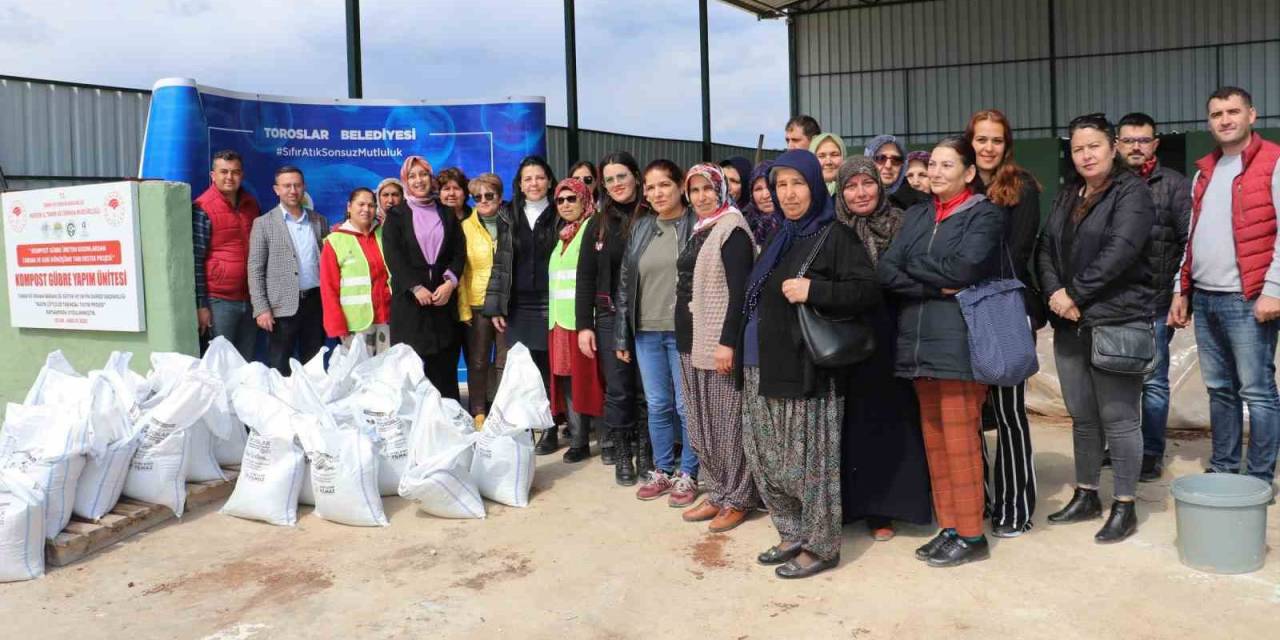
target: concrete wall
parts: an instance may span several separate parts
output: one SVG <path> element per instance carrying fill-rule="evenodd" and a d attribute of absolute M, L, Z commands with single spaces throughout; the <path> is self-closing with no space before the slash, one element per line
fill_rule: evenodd
<path fill-rule="evenodd" d="M 198 342 L 195 321 L 194 281 L 191 236 L 191 198 L 189 186 L 183 183 L 149 181 L 141 184 L 139 191 L 142 247 L 142 267 L 147 331 L 139 333 L 32 329 L 15 329 L 10 325 L 7 266 L 0 260 L 0 275 L 5 283 L 0 292 L 0 394 L 0 402 L 21 401 L 48 353 L 61 348 L 72 364 L 82 373 L 101 366 L 112 350 L 132 351 L 133 368 L 144 375 L 149 368 L 149 356 L 152 351 L 173 351 L 198 355 Z"/>

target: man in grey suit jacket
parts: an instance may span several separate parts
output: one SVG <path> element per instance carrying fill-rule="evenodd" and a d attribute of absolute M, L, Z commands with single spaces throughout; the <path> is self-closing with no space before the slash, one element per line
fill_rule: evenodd
<path fill-rule="evenodd" d="M 287 164 L 276 171 L 274 190 L 280 202 L 277 206 L 255 220 L 251 231 L 248 266 L 250 296 L 256 324 L 269 334 L 268 364 L 285 375 L 290 375 L 289 357 L 296 356 L 304 363 L 316 354 L 324 343 L 323 314 L 319 291 L 319 259 L 323 238 L 329 233 L 325 218 L 304 206 L 305 184 L 302 170 Z"/>

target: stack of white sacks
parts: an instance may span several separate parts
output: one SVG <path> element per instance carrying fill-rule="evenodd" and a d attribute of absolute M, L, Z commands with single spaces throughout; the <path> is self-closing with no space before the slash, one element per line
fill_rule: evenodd
<path fill-rule="evenodd" d="M 403 344 L 373 358 L 362 349 L 334 351 L 326 370 L 323 352 L 304 365 L 294 362 L 289 378 L 258 363 L 246 363 L 227 340 L 216 338 L 202 359 L 171 353 L 152 354 L 150 372 L 145 378 L 129 370 L 130 353 L 113 353 L 103 368 L 80 376 L 59 351 L 52 352 L 22 404 L 9 403 L 0 435 L 0 582 L 29 579 L 44 574 L 44 540 L 56 536 L 74 515 L 98 522 L 123 496 L 168 507 L 182 517 L 187 483 L 225 479 L 222 465 L 242 465 L 235 488 L 222 513 L 284 526 L 296 525 L 298 503 L 313 505 L 318 518 L 355 526 L 387 526 L 381 497 L 398 494 L 418 502 L 423 511 L 445 518 L 484 518 L 483 497 L 515 507 L 527 506 L 534 469 L 531 431 L 553 426 L 543 382 L 526 348 L 518 344 L 509 351 L 504 375 L 483 431 L 475 431 L 472 420 L 456 401 L 443 398 L 424 377 L 421 359 Z"/>

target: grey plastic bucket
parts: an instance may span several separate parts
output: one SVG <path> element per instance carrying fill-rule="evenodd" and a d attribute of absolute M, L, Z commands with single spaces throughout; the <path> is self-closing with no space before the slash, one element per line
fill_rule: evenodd
<path fill-rule="evenodd" d="M 1266 513 L 1268 504 L 1273 496 L 1271 486 L 1264 481 L 1250 476 L 1233 474 L 1203 474 L 1178 478 L 1172 483 L 1171 492 L 1175 499 L 1178 553 L 1181 561 L 1187 566 L 1204 571 L 1223 574 L 1236 574 L 1252 572 L 1264 567 L 1266 551 Z"/>

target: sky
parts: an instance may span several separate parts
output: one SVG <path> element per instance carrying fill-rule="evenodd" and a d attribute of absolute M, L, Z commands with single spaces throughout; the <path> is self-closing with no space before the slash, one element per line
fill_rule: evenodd
<path fill-rule="evenodd" d="M 0 0 L 0 74 L 148 89 L 158 78 L 178 76 L 233 91 L 316 97 L 346 97 L 345 17 L 343 0 Z M 548 125 L 566 124 L 563 0 L 362 0 L 361 13 L 365 98 L 449 100 L 542 94 L 547 100 Z M 701 139 L 698 3 L 694 0 L 580 0 L 576 1 L 579 127 L 638 135 L 690 139 Z M 782 126 L 788 115 L 786 25 L 780 20 L 760 21 L 753 15 L 714 0 L 709 8 L 712 123 L 715 142 L 755 146 L 757 134 L 766 134 L 766 148 L 783 148 Z"/>

